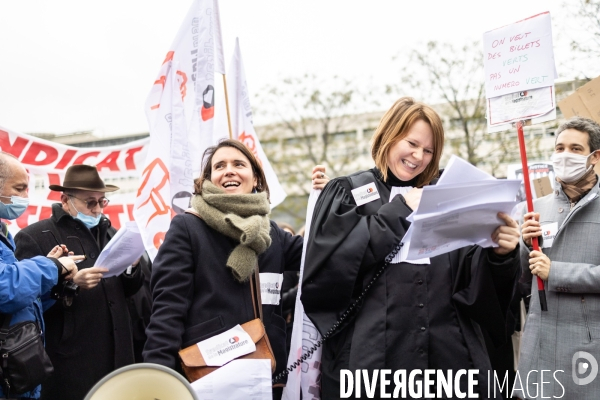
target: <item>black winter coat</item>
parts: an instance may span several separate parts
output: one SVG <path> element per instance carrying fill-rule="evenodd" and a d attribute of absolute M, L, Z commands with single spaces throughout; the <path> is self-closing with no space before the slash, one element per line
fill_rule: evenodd
<path fill-rule="evenodd" d="M 134 362 L 131 325 L 126 299 L 141 287 L 143 275 L 139 266 L 131 276 L 124 275 L 103 279 L 95 288 L 88 290 L 80 290 L 79 295 L 75 297 L 71 306 L 67 307 L 59 300 L 44 313 L 46 349 L 55 369 L 53 374 L 42 386 L 42 399 L 82 400 L 93 385 L 106 375 L 116 369 Z M 15 238 L 17 248 L 15 254 L 18 259 L 24 259 L 39 255 L 46 255 L 57 243 L 49 233 L 41 233 L 45 230 L 51 230 L 58 240 L 77 255 L 81 254 L 82 248 L 75 239 L 67 239 L 67 236 L 77 236 L 83 245 L 87 259 L 76 265 L 81 269 L 93 267 L 96 259 L 101 251 L 116 232 L 106 217 L 103 215 L 98 226 L 90 230 L 80 221 L 73 218 L 63 210 L 60 204 L 53 204 L 51 218 L 37 222 L 18 232 Z"/>
<path fill-rule="evenodd" d="M 191 213 L 175 216 L 153 263 L 151 285 L 153 300 L 152 313 L 147 332 L 147 340 L 143 354 L 145 362 L 157 363 L 181 371 L 178 356 L 179 350 L 254 319 L 249 281 L 241 283 L 234 279 L 231 269 L 226 266 L 226 260 L 238 242 L 225 236 L 209 227 L 204 221 Z M 271 246 L 258 257 L 259 272 L 281 274 L 286 270 L 299 270 L 302 250 L 302 238 L 283 231 L 271 220 Z M 264 325 L 276 359 L 276 375 L 286 367 L 287 357 L 285 349 L 286 325 L 281 313 L 281 301 L 279 305 L 263 305 Z"/>

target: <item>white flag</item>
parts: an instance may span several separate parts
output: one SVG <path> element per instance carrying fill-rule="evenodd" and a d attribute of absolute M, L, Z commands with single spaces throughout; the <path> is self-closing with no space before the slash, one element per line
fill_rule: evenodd
<path fill-rule="evenodd" d="M 307 207 L 306 221 L 303 251 L 301 261 L 299 284 L 296 298 L 294 319 L 290 350 L 288 357 L 288 366 L 294 364 L 305 353 L 322 339 L 321 335 L 310 319 L 305 315 L 303 306 L 300 300 L 306 251 L 314 208 L 322 190 L 311 189 Z M 283 391 L 282 400 L 300 400 L 302 392 L 302 399 L 320 400 L 320 370 L 322 346 L 319 346 L 301 365 L 289 373 L 287 383 Z"/>
<path fill-rule="evenodd" d="M 252 123 L 252 111 L 243 62 L 239 45 L 239 40 L 236 38 L 236 45 L 228 73 L 229 81 L 228 89 L 231 120 L 233 138 L 237 139 L 245 144 L 254 154 L 262 165 L 269 188 L 270 192 L 270 199 L 272 208 L 284 201 L 286 194 L 277 177 L 266 155 L 263 150 Z"/>
<path fill-rule="evenodd" d="M 148 119 L 150 135 L 150 145 L 134 208 L 134 215 L 140 229 L 147 252 L 153 260 L 174 216 L 187 208 L 193 191 L 193 180 L 201 170 L 201 156 L 206 147 L 213 145 L 215 48 L 216 29 L 220 26 L 215 20 L 215 0 L 194 0 L 165 59 L 146 101 L 145 111 Z"/>
<path fill-rule="evenodd" d="M 214 30 L 215 62 L 215 72 L 224 75 L 226 72 L 224 60 L 224 56 L 220 23 L 220 15 L 218 3 L 218 0 L 213 0 L 213 19 L 215 26 Z"/>

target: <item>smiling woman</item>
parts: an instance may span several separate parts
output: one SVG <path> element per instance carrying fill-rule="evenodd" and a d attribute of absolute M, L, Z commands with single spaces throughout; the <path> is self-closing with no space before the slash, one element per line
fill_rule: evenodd
<path fill-rule="evenodd" d="M 252 192 L 256 186 L 258 178 L 254 177 L 252 168 L 248 159 L 242 152 L 232 147 L 223 147 L 216 151 L 211 159 L 212 169 L 210 180 L 214 184 L 221 187 L 227 194 L 247 194 Z"/>
<path fill-rule="evenodd" d="M 519 266 L 516 251 L 519 235 L 517 223 L 504 214 L 499 215 L 504 221 L 491 236 L 500 245 L 493 250 L 470 246 L 429 259 L 406 261 L 398 253 L 410 224 L 407 218 L 419 205 L 423 188 L 439 175 L 439 161 L 444 142 L 444 132 L 440 118 L 433 108 L 406 97 L 398 100 L 383 117 L 373 137 L 372 154 L 376 168 L 332 180 L 324 189 L 316 204 L 307 245 L 302 291 L 302 302 L 308 316 L 322 334 L 334 331 L 324 344 L 322 352 L 321 399 L 340 398 L 340 376 L 349 371 L 364 370 L 370 377 L 375 370 L 407 371 L 422 370 L 456 371 L 470 369 L 479 369 L 478 382 L 480 393 L 485 393 L 489 360 L 481 340 L 481 329 L 486 329 L 499 340 L 504 339 L 506 312 L 518 275 Z M 466 373 L 463 380 L 457 377 L 454 386 L 463 391 L 467 386 Z M 355 304 L 358 312 L 349 314 L 345 311 Z M 342 325 L 337 321 L 342 315 L 350 316 Z M 469 272 L 477 270 L 477 277 Z"/>
<path fill-rule="evenodd" d="M 298 271 L 302 248 L 302 238 L 284 231 L 268 218 L 270 210 L 268 185 L 260 163 L 245 145 L 235 140 L 224 140 L 204 152 L 204 168 L 200 177 L 194 183 L 195 191 L 190 212 L 175 217 L 154 262 L 151 283 L 153 306 L 151 318 L 147 331 L 148 338 L 144 350 L 144 361 L 156 363 L 180 370 L 177 355 L 178 351 L 252 320 L 254 316 L 251 298 L 250 281 L 257 267 L 259 272 L 264 326 L 276 360 L 275 373 L 280 373 L 285 367 L 286 360 L 285 343 L 285 320 L 281 317 L 280 294 L 266 291 L 271 287 L 281 287 L 284 270 Z M 281 386 L 273 389 L 274 399 L 281 396 Z"/>

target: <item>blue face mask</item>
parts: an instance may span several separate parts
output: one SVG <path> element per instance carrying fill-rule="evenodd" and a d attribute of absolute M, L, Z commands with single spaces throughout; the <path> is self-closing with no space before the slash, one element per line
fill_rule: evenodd
<path fill-rule="evenodd" d="M 2 202 L 0 202 L 0 218 L 11 220 L 17 219 L 20 216 L 25 212 L 29 204 L 29 199 L 18 196 L 12 196 L 10 197 L 12 204 L 5 204 Z M 4 198 L 9 198 L 8 196 L 0 196 Z"/>
<path fill-rule="evenodd" d="M 77 211 L 77 215 L 72 218 L 74 218 L 80 220 L 84 225 L 90 229 L 96 226 L 97 226 L 100 221 L 101 217 L 101 213 L 96 217 L 84 214 L 78 211 L 74 205 L 71 200 L 71 203 L 76 211 Z"/>

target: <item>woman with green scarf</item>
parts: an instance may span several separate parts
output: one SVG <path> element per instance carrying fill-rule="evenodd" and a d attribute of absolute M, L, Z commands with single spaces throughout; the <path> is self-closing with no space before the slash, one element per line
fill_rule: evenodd
<path fill-rule="evenodd" d="M 287 358 L 285 348 L 286 324 L 281 315 L 280 290 L 284 270 L 299 270 L 302 248 L 302 238 L 285 232 L 269 219 L 270 208 L 269 191 L 264 173 L 259 162 L 243 143 L 235 140 L 224 140 L 204 153 L 205 164 L 200 178 L 196 179 L 191 212 L 175 216 L 154 261 L 151 282 L 153 302 L 151 319 L 146 331 L 148 337 L 143 353 L 144 361 L 160 364 L 181 371 L 178 359 L 178 351 L 254 319 L 250 281 L 255 269 L 259 270 L 264 325 L 276 360 L 275 375 L 285 369 Z M 274 398 L 280 398 L 282 389 L 278 387 L 274 389 Z"/>

